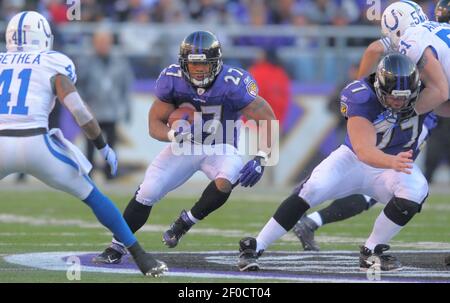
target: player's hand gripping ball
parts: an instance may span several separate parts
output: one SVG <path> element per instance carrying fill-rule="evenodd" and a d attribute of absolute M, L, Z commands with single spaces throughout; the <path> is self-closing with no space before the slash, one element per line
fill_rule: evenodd
<path fill-rule="evenodd" d="M 194 118 L 195 109 L 188 107 L 180 107 L 171 113 L 168 119 L 168 123 L 171 128 L 174 129 L 176 128 L 176 124 L 175 126 L 174 123 L 179 120 L 184 120 L 188 122 L 192 125 Z"/>

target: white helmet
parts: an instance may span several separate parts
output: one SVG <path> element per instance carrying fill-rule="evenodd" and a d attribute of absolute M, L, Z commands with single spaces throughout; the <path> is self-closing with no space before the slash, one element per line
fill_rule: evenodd
<path fill-rule="evenodd" d="M 9 22 L 6 31 L 6 47 L 9 52 L 20 51 L 44 51 L 52 49 L 53 41 L 53 37 L 50 26 L 45 17 L 38 13 L 33 11 L 26 11 L 16 14 Z"/>
<path fill-rule="evenodd" d="M 386 8 L 383 13 L 381 23 L 383 37 L 384 36 L 388 37 L 395 48 L 397 48 L 400 40 L 400 38 L 408 27 L 420 24 L 428 20 L 428 18 L 420 6 L 416 3 L 412 1 L 399 1 L 393 3 Z"/>

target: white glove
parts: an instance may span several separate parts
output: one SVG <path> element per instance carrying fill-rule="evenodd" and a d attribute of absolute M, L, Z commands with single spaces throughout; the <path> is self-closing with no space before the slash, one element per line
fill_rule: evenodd
<path fill-rule="evenodd" d="M 99 150 L 103 157 L 107 162 L 110 167 L 111 171 L 111 173 L 114 177 L 117 173 L 118 163 L 116 154 L 112 148 L 107 144 L 106 146 Z"/>

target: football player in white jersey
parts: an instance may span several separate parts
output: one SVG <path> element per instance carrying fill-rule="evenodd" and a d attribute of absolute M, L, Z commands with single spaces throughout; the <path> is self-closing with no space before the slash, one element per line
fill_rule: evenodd
<path fill-rule="evenodd" d="M 444 116 L 449 116 L 450 112 L 450 102 L 446 102 L 449 98 L 450 68 L 450 40 L 449 36 L 450 32 L 450 25 L 447 23 L 441 23 L 430 21 L 419 22 L 421 17 L 416 14 L 410 15 L 401 11 L 400 4 L 406 4 L 412 1 L 393 2 L 383 13 L 382 20 L 382 31 L 383 35 L 389 38 L 394 49 L 408 56 L 412 61 L 418 65 L 420 72 L 422 81 L 425 87 L 420 94 L 419 100 L 415 106 L 415 110 L 419 115 L 433 110 L 436 114 Z"/>
<path fill-rule="evenodd" d="M 371 43 L 365 51 L 361 60 L 357 77 L 358 79 L 366 76 L 373 72 L 383 55 L 389 52 L 396 50 L 390 40 L 388 35 L 389 29 L 394 27 L 393 25 L 397 24 L 396 20 L 394 16 L 407 16 L 402 20 L 402 24 L 396 25 L 400 28 L 405 28 L 411 25 L 416 25 L 428 20 L 427 16 L 419 5 L 412 1 L 398 1 L 388 6 L 385 10 L 381 21 L 383 38 L 377 40 Z"/>
<path fill-rule="evenodd" d="M 435 11 L 436 21 L 442 23 L 450 23 L 450 0 L 441 0 L 436 4 Z M 448 255 L 445 259 L 444 261 L 445 265 L 450 266 L 450 255 Z"/>
<path fill-rule="evenodd" d="M 52 187 L 66 192 L 80 199 L 90 207 L 99 221 L 125 243 L 142 273 L 146 275 L 158 276 L 168 269 L 164 263 L 155 259 L 142 249 L 117 208 L 109 198 L 102 194 L 87 175 L 92 166 L 75 146 L 65 139 L 58 129 L 48 130 L 48 117 L 54 105 L 56 97 L 71 113 L 86 135 L 100 151 L 110 166 L 113 174 L 117 171 L 117 159 L 114 152 L 103 139 L 99 125 L 80 97 L 74 85 L 76 78 L 75 68 L 72 61 L 62 53 L 51 51 L 53 36 L 48 21 L 40 14 L 33 11 L 25 11 L 17 14 L 9 21 L 6 31 L 6 42 L 7 52 L 0 53 L 0 134 L 0 180 L 12 173 L 25 173 L 33 176 Z"/>

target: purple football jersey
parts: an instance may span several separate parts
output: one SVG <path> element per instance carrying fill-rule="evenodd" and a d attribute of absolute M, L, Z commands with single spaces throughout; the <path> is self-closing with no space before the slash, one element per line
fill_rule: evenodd
<path fill-rule="evenodd" d="M 240 119 L 241 115 L 240 111 L 245 107 L 255 100 L 258 93 L 258 88 L 256 82 L 249 73 L 241 69 L 224 65 L 211 86 L 207 89 L 197 88 L 190 84 L 185 78 L 179 65 L 173 64 L 163 70 L 157 80 L 155 94 L 158 99 L 178 107 L 184 103 L 188 103 L 195 107 L 196 111 L 201 112 L 204 122 L 213 119 L 220 121 L 223 129 L 223 133 L 222 140 L 219 135 L 213 144 L 226 143 L 233 145 L 237 148 L 237 139 L 238 129 L 234 128 L 231 134 L 227 134 L 226 120 L 236 121 Z"/>
<path fill-rule="evenodd" d="M 347 118 L 355 116 L 363 117 L 372 122 L 377 132 L 377 148 L 388 154 L 395 155 L 400 152 L 412 149 L 414 153 L 413 157 L 416 158 L 419 152 L 417 146 L 419 137 L 426 114 L 419 116 L 415 115 L 407 119 L 402 119 L 385 108 L 379 101 L 373 85 L 374 81 L 374 74 L 372 76 L 355 81 L 346 86 L 341 93 L 341 113 Z M 348 134 L 347 134 L 344 144 L 353 150 Z"/>

